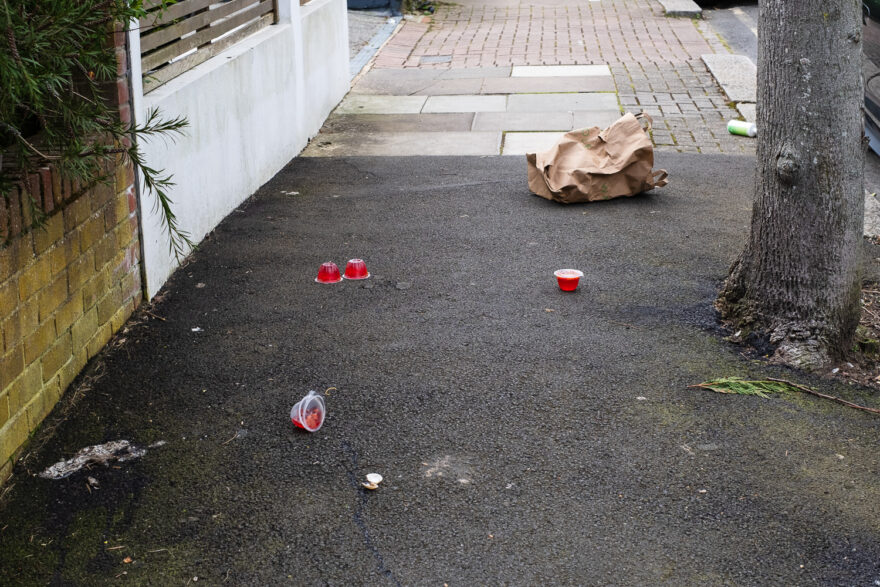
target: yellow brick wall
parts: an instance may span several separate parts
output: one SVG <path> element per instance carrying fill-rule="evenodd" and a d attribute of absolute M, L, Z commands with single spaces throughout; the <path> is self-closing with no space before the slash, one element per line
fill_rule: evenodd
<path fill-rule="evenodd" d="M 132 170 L 121 165 L 113 183 L 76 191 L 45 172 L 38 183 L 41 201 L 53 202 L 46 227 L 27 232 L 11 219 L 16 211 L 11 208 L 22 196 L 10 198 L 0 219 L 0 254 L 0 485 L 10 476 L 13 460 L 30 435 L 55 405 L 69 385 L 93 356 L 98 353 L 136 308 L 142 299 L 136 203 Z"/>
<path fill-rule="evenodd" d="M 0 201 L 0 486 L 9 478 L 14 460 L 31 434 L 56 404 L 66 389 L 93 356 L 98 353 L 142 301 L 137 203 L 132 166 L 119 162 L 104 169 L 112 181 L 87 187 L 66 180 L 49 168 L 39 170 Z M 118 67 L 114 96 L 122 123 L 132 123 L 129 96 L 130 69 L 124 34 L 118 26 L 111 39 Z M 48 216 L 48 222 L 41 229 L 29 230 L 31 213 L 26 201 L 29 196 Z"/>

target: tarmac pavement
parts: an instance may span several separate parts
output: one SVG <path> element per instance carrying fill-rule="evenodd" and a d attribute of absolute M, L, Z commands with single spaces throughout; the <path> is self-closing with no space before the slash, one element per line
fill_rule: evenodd
<path fill-rule="evenodd" d="M 880 418 L 796 393 L 765 399 L 688 389 L 688 385 L 723 376 L 781 376 L 877 408 L 877 393 L 766 365 L 722 341 L 711 305 L 718 286 L 748 233 L 752 158 L 660 153 L 656 165 L 669 169 L 670 186 L 635 198 L 564 207 L 528 193 L 524 160 L 512 157 L 297 158 L 216 229 L 149 307 L 139 314 L 72 388 L 38 433 L 0 503 L 0 584 L 58 584 L 221 585 L 610 584 L 873 585 L 880 580 Z M 87 446 L 119 438 L 152 447 L 138 459 L 91 468 L 54 482 L 31 475 Z M 328 419 L 314 435 L 297 430 L 288 419 L 289 408 L 310 389 L 326 392 Z M 328 285 L 313 281 L 320 263 L 365 258 L 371 278 Z M 551 272 L 560 267 L 580 268 L 586 273 L 576 293 L 559 292 Z M 359 484 L 370 471 L 386 477 L 379 489 L 369 493 Z"/>
<path fill-rule="evenodd" d="M 722 46 L 695 21 L 662 18 L 656 2 L 616 0 L 575 4 L 577 19 L 602 13 L 610 35 L 620 35 L 619 22 L 668 23 L 630 44 L 602 39 L 598 62 L 561 63 L 579 50 L 577 43 L 546 42 L 564 3 L 535 0 L 468 1 L 438 8 L 438 26 L 409 21 L 379 55 L 386 63 L 364 75 L 309 148 L 313 157 L 297 158 L 217 228 L 148 307 L 144 307 L 70 389 L 35 437 L 0 496 L 0 584 L 276 585 L 665 584 L 880 585 L 880 419 L 808 396 L 742 397 L 689 389 L 689 385 L 721 376 L 784 377 L 865 405 L 880 407 L 876 392 L 767 365 L 724 341 L 711 305 L 719 285 L 748 233 L 754 163 L 750 157 L 663 152 L 670 151 L 749 151 L 749 139 L 725 136 L 716 128 L 731 111 L 697 55 Z M 519 153 L 555 133 L 621 111 L 605 102 L 611 96 L 624 109 L 649 105 L 659 122 L 657 166 L 668 168 L 671 185 L 635 198 L 564 207 L 529 194 L 524 159 L 497 153 Z M 34 475 L 86 446 L 126 439 L 147 451 L 137 459 L 98 465 L 53 482 Z M 525 39 L 498 33 L 525 61 L 498 63 L 499 49 L 445 55 L 456 34 L 475 44 L 485 26 L 519 27 L 524 8 L 547 17 Z M 325 393 L 329 416 L 320 431 L 309 435 L 290 424 L 289 408 L 311 389 Z M 313 281 L 321 262 L 365 258 L 371 278 L 328 285 Z M 577 293 L 560 293 L 551 272 L 566 266 L 586 273 Z M 373 471 L 386 479 L 374 493 L 359 485 Z M 567 76 L 552 65 L 589 65 Z M 656 57 L 657 43 L 670 48 L 666 62 Z"/>

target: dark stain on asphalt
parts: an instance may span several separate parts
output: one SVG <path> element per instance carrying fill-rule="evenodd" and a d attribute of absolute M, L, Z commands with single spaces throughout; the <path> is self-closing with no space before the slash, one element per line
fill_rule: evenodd
<path fill-rule="evenodd" d="M 395 578 L 391 570 L 387 568 L 384 559 L 375 544 L 365 521 L 365 509 L 369 498 L 368 491 L 361 484 L 358 477 L 359 466 L 357 454 L 347 442 L 342 442 L 342 448 L 351 466 L 346 469 L 350 485 L 357 491 L 358 505 L 353 515 L 353 521 L 360 531 L 367 549 L 371 552 L 377 563 L 377 570 L 394 584 L 400 587 L 400 582 Z"/>

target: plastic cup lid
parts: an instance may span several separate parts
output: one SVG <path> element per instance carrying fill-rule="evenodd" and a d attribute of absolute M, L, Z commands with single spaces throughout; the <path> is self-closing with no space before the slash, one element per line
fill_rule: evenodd
<path fill-rule="evenodd" d="M 584 276 L 583 272 L 579 270 L 573 269 L 561 269 L 554 272 L 555 277 L 568 278 L 579 278 Z"/>

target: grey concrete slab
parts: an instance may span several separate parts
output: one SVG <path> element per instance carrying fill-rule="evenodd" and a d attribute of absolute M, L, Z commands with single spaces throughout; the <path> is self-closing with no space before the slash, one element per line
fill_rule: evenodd
<path fill-rule="evenodd" d="M 608 110 L 584 111 L 579 111 L 573 112 L 573 128 L 577 129 L 595 127 L 606 128 L 622 116 L 620 111 L 616 109 L 610 109 Z"/>
<path fill-rule="evenodd" d="M 584 111 L 609 110 L 618 108 L 618 102 L 616 94 L 610 93 L 570 93 L 560 94 L 516 94 L 508 97 L 508 112 Z"/>
<path fill-rule="evenodd" d="M 351 90 L 351 94 L 377 95 L 402 96 L 418 95 L 420 91 L 434 83 L 433 79 L 417 79 L 407 78 L 385 79 L 370 76 L 371 72 L 367 72 L 354 84 Z"/>
<path fill-rule="evenodd" d="M 483 78 L 508 77 L 511 75 L 511 66 L 486 66 L 488 67 L 438 70 L 438 79 Z"/>
<path fill-rule="evenodd" d="M 319 134 L 302 153 L 301 157 L 382 156 L 391 156 L 498 155 L 500 151 L 501 132 L 440 132 L 352 132 Z"/>
<path fill-rule="evenodd" d="M 726 54 L 704 54 L 701 58 L 729 99 L 734 102 L 756 102 L 756 66 L 747 56 Z"/>
<path fill-rule="evenodd" d="M 427 64 L 450 63 L 452 60 L 452 55 L 450 54 L 448 55 L 435 55 L 423 56 L 419 58 L 420 64 Z"/>
<path fill-rule="evenodd" d="M 736 108 L 746 121 L 751 122 L 756 122 L 756 104 L 752 103 L 736 103 Z"/>
<path fill-rule="evenodd" d="M 564 133 L 560 132 L 508 132 L 504 134 L 502 150 L 502 155 L 524 155 L 528 153 L 542 152 L 550 149 L 553 145 L 557 143 Z"/>
<path fill-rule="evenodd" d="M 676 17 L 699 18 L 702 16 L 702 8 L 691 0 L 659 0 L 660 3 L 664 10 L 664 15 L 671 17 Z"/>
<path fill-rule="evenodd" d="M 359 81 L 370 79 L 386 81 L 407 80 L 423 80 L 440 79 L 443 70 L 435 69 L 421 69 L 417 68 L 393 69 L 379 69 L 373 68 L 364 74 Z"/>
<path fill-rule="evenodd" d="M 572 114 L 568 112 L 517 113 L 511 112 L 483 112 L 475 114 L 472 129 L 476 131 L 489 131 L 493 130 L 504 131 L 566 131 L 572 129 Z"/>
<path fill-rule="evenodd" d="M 350 93 L 343 100 L 333 113 L 338 114 L 396 114 L 419 113 L 427 100 L 427 96 L 380 96 Z"/>
<path fill-rule="evenodd" d="M 444 114 L 367 114 L 335 115 L 328 118 L 321 130 L 322 133 L 358 132 L 418 132 L 441 131 L 471 131 L 474 118 L 474 113 L 446 113 Z M 502 130 L 498 129 L 485 128 L 476 130 Z"/>
<path fill-rule="evenodd" d="M 379 95 L 457 95 L 480 94 L 483 79 L 477 78 L 449 79 L 427 79 L 423 80 L 411 79 L 385 80 L 372 78 L 364 80 L 352 89 L 352 93 Z"/>
<path fill-rule="evenodd" d="M 462 78 L 460 79 L 441 79 L 433 81 L 416 92 L 418 95 L 439 96 L 468 95 L 475 95 L 480 93 L 483 80 L 479 78 Z"/>
<path fill-rule="evenodd" d="M 506 108 L 507 96 L 457 95 L 459 96 L 429 96 L 422 109 L 423 113 L 480 112 L 503 112 Z"/>
<path fill-rule="evenodd" d="M 427 80 L 478 79 L 504 77 L 510 77 L 511 71 L 511 66 L 496 67 L 487 67 L 452 69 L 415 68 L 393 69 L 372 69 L 365 73 L 361 79 L 368 79 L 392 82 L 403 80 Z"/>
<path fill-rule="evenodd" d="M 483 80 L 480 92 L 484 94 L 542 93 L 559 92 L 613 92 L 616 88 L 613 78 L 609 76 L 595 76 L 591 77 L 526 77 L 488 78 Z"/>
<path fill-rule="evenodd" d="M 602 64 L 600 65 L 535 65 L 513 66 L 510 77 L 611 77 L 610 68 L 606 65 Z"/>
<path fill-rule="evenodd" d="M 865 236 L 872 237 L 876 237 L 880 236 L 880 201 L 875 193 L 870 193 L 866 191 L 865 200 L 864 223 L 863 231 Z"/>

